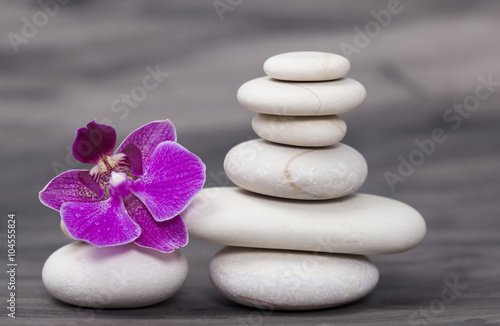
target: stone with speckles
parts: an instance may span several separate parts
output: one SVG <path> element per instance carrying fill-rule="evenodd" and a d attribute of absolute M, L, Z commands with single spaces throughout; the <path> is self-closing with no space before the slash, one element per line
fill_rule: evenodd
<path fill-rule="evenodd" d="M 350 111 L 360 106 L 364 101 L 366 97 L 366 91 L 362 84 L 355 80 L 348 78 L 344 78 L 332 81 L 320 82 L 288 82 L 276 80 L 269 77 L 261 77 L 244 83 L 239 89 L 237 94 L 237 98 L 240 104 L 247 109 L 260 113 L 279 115 L 302 116 L 318 116 L 338 114 Z"/>
<path fill-rule="evenodd" d="M 290 251 L 226 247 L 217 253 L 210 263 L 209 270 L 210 279 L 216 288 L 226 297 L 231 300 L 244 305 L 271 310 L 305 310 L 326 308 L 342 305 L 364 297 L 374 289 L 379 279 L 379 272 L 375 265 L 367 258 L 363 256 L 327 254 L 319 254 L 313 255 L 309 253 Z"/>
<path fill-rule="evenodd" d="M 340 143 L 331 146 L 318 148 L 307 148 L 295 147 L 272 143 L 261 139 L 257 139 L 238 144 L 227 153 L 224 163 L 224 168 L 227 175 L 236 185 L 253 192 L 271 196 L 294 199 L 313 200 L 321 200 L 341 197 L 356 191 L 363 183 L 367 176 L 367 163 L 363 156 L 350 146 Z"/>
<path fill-rule="evenodd" d="M 289 81 L 321 81 L 337 79 L 347 75 L 351 67 L 350 62 L 344 57 L 336 54 L 323 52 L 311 51 L 298 51 L 279 54 L 271 57 L 265 61 L 263 69 L 267 75 L 273 78 Z"/>
<path fill-rule="evenodd" d="M 174 295 L 180 288 L 186 279 L 188 271 L 188 262 L 180 250 L 170 253 L 164 253 L 147 248 L 140 247 L 132 243 L 119 246 L 100 248 L 81 242 L 73 242 L 55 251 L 45 262 L 42 272 L 43 283 L 49 293 L 58 299 L 70 304 L 82 307 L 105 308 L 133 308 L 151 305 L 162 301 Z"/>
<path fill-rule="evenodd" d="M 391 254 L 407 251 L 422 241 L 426 232 L 425 222 L 420 214 L 410 206 L 395 200 L 373 195 L 356 193 L 342 198 L 325 201 L 301 201 L 275 198 L 256 194 L 234 187 L 208 188 L 201 191 L 182 214 L 191 237 L 215 243 L 232 246 L 278 249 L 301 250 L 305 251 L 369 255 L 378 254 Z"/>

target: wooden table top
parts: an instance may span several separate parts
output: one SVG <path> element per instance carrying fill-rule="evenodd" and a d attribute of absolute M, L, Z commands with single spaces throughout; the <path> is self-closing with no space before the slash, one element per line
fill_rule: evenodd
<path fill-rule="evenodd" d="M 60 12 L 15 52 L 7 37 L 0 39 L 0 125 L 1 171 L 0 203 L 5 217 L 0 238 L 5 265 L 7 260 L 6 218 L 9 211 L 17 214 L 17 265 L 16 320 L 6 317 L 8 310 L 2 307 L 0 325 L 251 325 L 500 325 L 500 86 L 499 45 L 498 40 L 500 2 L 489 1 L 402 2 L 403 11 L 392 16 L 392 22 L 353 55 L 351 76 L 364 83 L 369 95 L 363 107 L 342 116 L 349 126 L 344 142 L 359 150 L 369 162 L 369 177 L 360 191 L 398 199 L 416 208 L 426 219 L 428 234 L 419 246 L 402 254 L 370 257 L 380 269 L 380 282 L 371 294 L 356 302 L 336 308 L 301 312 L 264 311 L 241 306 L 225 299 L 210 283 L 207 272 L 210 258 L 222 247 L 193 239 L 183 251 L 189 260 L 189 276 L 178 294 L 157 305 L 135 309 L 98 310 L 71 306 L 54 299 L 42 286 L 41 269 L 49 254 L 70 241 L 59 230 L 59 214 L 39 204 L 37 193 L 62 168 L 84 168 L 73 163 L 66 147 L 73 143 L 74 131 L 93 119 L 106 120 L 118 129 L 118 140 L 148 121 L 169 118 L 176 124 L 180 143 L 201 157 L 207 166 L 207 186 L 227 185 L 221 166 L 226 152 L 237 143 L 256 137 L 250 126 L 252 114 L 237 105 L 236 91 L 243 82 L 263 75 L 262 62 L 271 55 L 292 50 L 309 49 L 341 53 L 341 42 L 355 44 L 356 28 L 376 19 L 369 12 L 387 9 L 388 1 L 330 2 L 277 1 L 273 3 L 234 1 L 221 20 L 212 2 L 181 1 L 163 2 L 147 1 L 108 2 L 74 1 L 60 8 Z M 446 137 L 403 182 L 396 183 L 393 192 L 386 179 L 387 172 L 397 173 L 401 158 L 408 159 L 418 147 L 418 140 L 431 139 L 434 129 L 441 128 Z M 170 75 L 134 107 L 114 108 L 112 103 L 141 83 L 148 67 L 158 66 Z M 23 17 L 31 18 L 42 9 L 34 2 L 2 4 L 0 26 L 4 36 L 11 32 L 22 35 Z M 489 95 L 469 111 L 455 111 L 457 106 L 473 106 L 476 87 L 491 78 Z M 445 300 L 440 296 L 450 283 L 458 283 L 455 297 Z M 6 304 L 7 272 L 0 273 L 1 300 Z"/>

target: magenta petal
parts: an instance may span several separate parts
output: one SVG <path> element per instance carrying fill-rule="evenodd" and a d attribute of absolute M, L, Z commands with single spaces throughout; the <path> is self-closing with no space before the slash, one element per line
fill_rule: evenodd
<path fill-rule="evenodd" d="M 45 205 L 58 211 L 60 210 L 63 203 L 70 202 L 75 202 L 79 203 L 88 202 L 94 202 L 99 201 L 99 196 L 88 187 L 83 184 L 79 176 L 81 172 L 89 172 L 85 170 L 70 170 L 59 175 L 52 179 L 39 194 L 40 201 Z"/>
<path fill-rule="evenodd" d="M 181 247 L 185 246 L 188 242 L 188 234 L 182 218 L 178 215 L 171 219 L 163 222 L 159 222 L 154 220 L 147 208 L 138 198 L 132 195 L 128 197 L 125 203 L 125 207 L 130 217 L 141 227 L 142 231 L 140 236 L 134 241 L 137 245 L 150 248 L 164 252 L 171 252 Z"/>
<path fill-rule="evenodd" d="M 104 193 L 104 190 L 97 185 L 95 181 L 92 178 L 89 171 L 81 171 L 78 175 L 79 181 L 98 196 L 98 198 L 101 198 Z"/>
<path fill-rule="evenodd" d="M 143 174 L 142 159 L 142 155 L 140 150 L 135 144 L 131 143 L 130 143 L 123 149 L 121 153 L 126 154 L 130 164 L 130 169 L 133 175 L 134 175 L 138 176 Z"/>
<path fill-rule="evenodd" d="M 116 143 L 116 132 L 113 127 L 96 123 L 93 121 L 88 124 L 86 128 L 80 128 L 77 132 L 77 136 L 73 144 L 72 151 L 74 157 L 79 161 L 83 163 L 89 163 L 96 164 L 102 156 L 110 156 Z"/>
<path fill-rule="evenodd" d="M 183 211 L 196 194 L 201 190 L 205 181 L 205 166 L 199 158 L 180 145 L 169 140 L 158 145 L 152 157 L 149 165 L 145 167 L 144 175 L 134 182 L 131 186 L 132 191 L 148 208 L 155 220 L 159 221 L 163 221 L 174 217 Z"/>
<path fill-rule="evenodd" d="M 61 216 L 68 233 L 77 240 L 82 240 L 99 247 L 112 246 L 125 244 L 137 239 L 141 232 L 141 228 L 128 216 L 122 201 L 114 198 L 95 203 L 66 203 L 61 206 Z"/>
<path fill-rule="evenodd" d="M 130 144 L 135 144 L 139 149 L 142 155 L 143 162 L 142 167 L 146 166 L 158 144 L 164 141 L 176 141 L 175 127 L 170 120 L 162 120 L 160 121 L 153 121 L 139 128 L 130 134 L 117 149 L 115 153 L 120 153 Z"/>

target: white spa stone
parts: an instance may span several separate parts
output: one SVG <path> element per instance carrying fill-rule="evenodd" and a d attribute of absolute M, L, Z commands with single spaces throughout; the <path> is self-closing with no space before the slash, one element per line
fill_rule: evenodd
<path fill-rule="evenodd" d="M 315 200 L 331 199 L 341 197 L 356 191 L 363 183 L 367 176 L 367 163 L 363 156 L 350 146 L 340 143 L 331 146 L 318 148 L 305 148 L 282 145 L 269 142 L 262 139 L 257 139 L 238 144 L 227 153 L 224 163 L 224 169 L 228 177 L 237 185 L 243 188 L 258 193 L 278 197 L 294 199 Z"/>
<path fill-rule="evenodd" d="M 337 114 L 350 111 L 360 106 L 364 101 L 366 97 L 366 91 L 362 84 L 350 78 L 345 78 L 333 81 L 317 82 L 288 82 L 280 81 L 267 77 L 261 77 L 244 83 L 238 90 L 237 97 L 240 104 L 247 109 L 260 113 L 279 115 L 304 116 L 317 116 Z"/>
<path fill-rule="evenodd" d="M 346 123 L 337 115 L 311 117 L 303 116 L 282 116 L 263 114 L 256 114 L 252 121 L 252 129 L 261 137 L 272 142 L 297 146 L 312 147 L 319 147 L 332 145 L 337 143 L 342 140 L 346 133 Z"/>
<path fill-rule="evenodd" d="M 317 309 L 338 306 L 362 298 L 374 289 L 379 279 L 379 273 L 375 265 L 365 256 L 325 254 L 313 254 L 304 252 L 230 247 L 226 247 L 216 254 L 209 265 L 209 275 L 214 286 L 226 297 L 236 302 L 244 305 L 272 310 L 296 310 Z"/>
<path fill-rule="evenodd" d="M 187 261 L 183 254 L 178 250 L 172 253 L 163 253 L 150 249 L 140 247 L 132 243 L 114 247 L 98 248 L 83 242 L 73 242 L 55 251 L 46 261 L 42 271 L 42 281 L 48 292 L 61 301 L 78 306 L 100 308 L 131 308 L 151 305 L 162 301 L 168 298 L 178 291 L 187 277 L 188 267 Z"/>
<path fill-rule="evenodd" d="M 399 201 L 378 196 L 358 193 L 338 199 L 316 202 L 281 199 L 259 195 L 234 187 L 208 188 L 201 191 L 182 214 L 191 237 L 215 243 L 233 246 L 356 254 L 389 254 L 407 251 L 421 242 L 426 232 L 425 222 L 420 214 L 413 208 Z"/>
<path fill-rule="evenodd" d="M 350 62 L 345 57 L 332 53 L 309 51 L 301 51 L 297 52 L 290 52 L 276 55 L 266 60 L 264 64 L 264 71 L 270 77 L 277 79 L 288 81 L 320 81 L 331 80 L 341 78 L 347 75 L 351 67 Z"/>

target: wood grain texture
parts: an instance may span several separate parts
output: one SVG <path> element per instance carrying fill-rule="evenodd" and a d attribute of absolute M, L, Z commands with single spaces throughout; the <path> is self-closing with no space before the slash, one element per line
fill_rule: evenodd
<path fill-rule="evenodd" d="M 115 125 L 119 142 L 129 133 L 149 121 L 169 118 L 177 125 L 179 143 L 200 156 L 207 165 L 207 186 L 230 185 L 221 168 L 225 153 L 236 144 L 255 136 L 250 127 L 252 114 L 237 105 L 236 91 L 243 82 L 263 75 L 262 65 L 266 58 L 278 53 L 306 49 L 341 53 L 340 42 L 354 43 L 354 27 L 362 28 L 373 19 L 369 11 L 387 8 L 387 1 L 326 2 L 314 1 L 244 1 L 226 14 L 221 22 L 211 1 L 130 1 L 110 2 L 72 0 L 15 54 L 6 36 L 10 32 L 21 34 L 23 16 L 30 18 L 41 9 L 36 2 L 4 2 L 0 14 L 0 102 L 0 126 L 1 170 L 0 203 L 2 218 L 0 252 L 6 253 L 6 213 L 16 212 L 18 242 L 17 319 L 6 318 L 6 309 L 1 307 L 0 325 L 276 325 L 500 325 L 500 132 L 499 87 L 468 116 L 444 115 L 474 93 L 481 77 L 500 81 L 498 36 L 500 3 L 493 1 L 468 1 L 402 2 L 404 10 L 353 58 L 350 76 L 363 83 L 369 94 L 363 107 L 341 116 L 347 122 L 347 134 L 343 141 L 364 155 L 369 165 L 369 177 L 360 191 L 389 197 L 406 202 L 421 212 L 427 222 L 428 234 L 419 247 L 402 254 L 371 257 L 380 269 L 380 283 L 367 298 L 338 308 L 301 312 L 260 311 L 232 303 L 216 292 L 208 278 L 208 261 L 220 247 L 192 239 L 184 251 L 190 264 L 189 278 L 177 295 L 160 304 L 139 309 L 109 310 L 82 309 L 55 300 L 43 287 L 40 274 L 44 262 L 51 253 L 69 241 L 60 231 L 58 214 L 40 204 L 36 195 L 59 169 L 84 168 L 69 159 L 66 147 L 72 145 L 74 131 L 94 119 Z M 387 171 L 397 173 L 400 157 L 408 159 L 418 142 L 430 137 L 436 128 L 442 128 L 446 137 L 416 169 L 391 191 L 383 174 Z M 154 69 L 157 65 L 170 74 L 135 107 L 112 108 L 113 101 L 142 83 L 148 65 Z M 444 304 L 439 301 L 448 281 L 468 287 Z M 6 302 L 7 273 L 0 272 L 1 302 Z"/>

